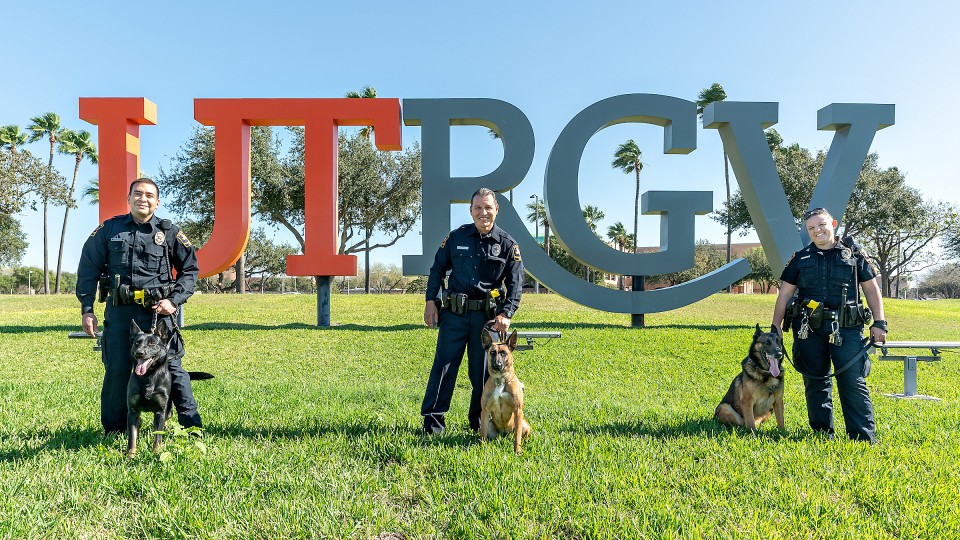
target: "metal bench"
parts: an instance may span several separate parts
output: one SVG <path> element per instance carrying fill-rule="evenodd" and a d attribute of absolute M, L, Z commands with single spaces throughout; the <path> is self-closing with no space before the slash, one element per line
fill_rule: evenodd
<path fill-rule="evenodd" d="M 561 337 L 561 332 L 517 332 L 518 344 L 515 350 L 521 351 L 522 350 L 533 350 L 535 343 L 534 339 L 543 339 L 548 340 Z M 526 340 L 525 344 L 519 342 L 521 340 Z"/>
<path fill-rule="evenodd" d="M 84 332 L 80 331 L 75 332 L 71 332 L 68 334 L 68 338 L 73 339 L 94 339 Z M 96 333 L 96 343 L 93 347 L 93 351 L 100 351 L 102 348 L 101 340 L 102 336 L 102 331 Z"/>
<path fill-rule="evenodd" d="M 898 398 L 930 400 L 939 401 L 941 398 L 917 394 L 917 362 L 932 362 L 941 361 L 941 349 L 960 349 L 960 342 L 938 342 L 934 341 L 920 342 L 910 342 L 906 341 L 898 342 L 891 342 L 875 345 L 881 352 L 878 360 L 885 361 L 902 361 L 904 366 L 904 392 L 900 394 L 885 394 L 883 395 Z M 904 355 L 889 355 L 889 349 L 926 349 L 930 351 L 929 355 L 908 354 Z"/>

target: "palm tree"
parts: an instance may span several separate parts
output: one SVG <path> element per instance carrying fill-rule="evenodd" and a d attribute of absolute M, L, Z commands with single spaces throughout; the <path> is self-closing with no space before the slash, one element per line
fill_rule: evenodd
<path fill-rule="evenodd" d="M 528 203 L 525 207 L 531 211 L 527 214 L 526 219 L 532 222 L 538 222 L 544 226 L 544 247 L 547 255 L 549 256 L 550 252 L 550 245 L 549 224 L 543 202 L 539 199 L 534 202 Z"/>
<path fill-rule="evenodd" d="M 640 197 L 640 172 L 643 168 L 642 157 L 642 153 L 638 146 L 632 138 L 626 142 L 618 146 L 614 156 L 615 158 L 611 165 L 614 168 L 620 169 L 626 174 L 635 173 L 636 179 L 635 209 L 633 234 L 636 238 L 638 231 L 639 201 Z M 636 254 L 636 245 L 634 251 Z"/>
<path fill-rule="evenodd" d="M 48 112 L 43 115 L 31 118 L 32 123 L 27 129 L 33 132 L 28 142 L 35 142 L 46 136 L 50 144 L 50 151 L 48 169 L 52 174 L 56 140 L 61 130 L 59 114 Z M 43 199 L 43 256 L 44 294 L 49 294 L 48 233 L 48 199 L 45 195 Z"/>
<path fill-rule="evenodd" d="M 713 83 L 711 86 L 700 91 L 697 101 L 697 112 L 701 122 L 705 107 L 712 103 L 725 100 L 727 96 L 722 86 L 718 83 Z M 729 218 L 731 199 L 729 171 L 729 159 L 724 149 L 723 155 L 724 159 L 724 169 L 726 189 L 726 208 L 727 214 L 726 225 L 727 229 L 726 234 L 726 262 L 729 263 L 731 259 L 731 226 Z M 727 290 L 729 294 L 732 290 L 732 285 L 728 285 Z"/>
<path fill-rule="evenodd" d="M 371 86 L 366 86 L 359 92 L 347 92 L 345 95 L 346 98 L 377 98 L 377 92 L 375 88 Z M 367 126 L 361 129 L 360 133 L 365 139 L 369 140 L 374 132 L 374 126 Z"/>
<path fill-rule="evenodd" d="M 372 235 L 372 231 L 366 228 L 365 233 L 366 236 L 364 254 L 365 252 L 365 285 L 364 283 L 365 294 L 370 294 L 370 263 L 369 259 L 370 255 L 369 240 Z M 371 86 L 366 86 L 359 92 L 347 92 L 344 96 L 348 98 L 371 99 L 377 97 L 377 92 L 375 88 Z M 374 126 L 366 126 L 361 129 L 359 134 L 369 142 L 374 132 Z"/>
<path fill-rule="evenodd" d="M 615 224 L 608 227 L 607 236 L 614 244 L 615 249 L 620 250 L 625 250 L 628 240 L 629 235 L 622 222 L 617 221 Z M 617 278 L 619 290 L 623 290 L 623 276 L 618 276 Z"/>
<path fill-rule="evenodd" d="M 95 205 L 99 203 L 99 179 L 93 179 L 88 182 L 81 195 L 81 198 L 89 200 L 91 205 Z"/>
<path fill-rule="evenodd" d="M 55 281 L 55 293 L 59 294 L 60 288 L 63 250 L 69 212 L 81 162 L 85 156 L 93 164 L 98 164 L 98 159 L 96 147 L 92 140 L 90 133 L 84 130 L 74 131 L 65 129 L 61 131 L 58 151 L 62 154 L 75 155 L 75 166 L 72 183 L 67 193 L 68 202 L 65 206 L 64 218 L 61 233 Z"/>
<path fill-rule="evenodd" d="M 581 210 L 586 223 L 593 233 L 596 234 L 598 223 L 601 220 L 605 217 L 605 213 L 595 206 L 591 205 L 588 205 Z M 585 277 L 586 281 L 590 281 L 590 267 L 584 264 Z"/>
<path fill-rule="evenodd" d="M 10 149 L 11 154 L 17 154 L 17 147 L 26 143 L 28 139 L 28 134 L 21 131 L 18 125 L 14 124 L 0 127 L 0 148 Z"/>

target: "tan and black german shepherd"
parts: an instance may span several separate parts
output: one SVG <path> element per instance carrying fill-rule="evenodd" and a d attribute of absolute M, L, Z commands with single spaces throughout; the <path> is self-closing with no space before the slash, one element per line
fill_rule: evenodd
<path fill-rule="evenodd" d="M 505 341 L 499 340 L 495 342 L 490 332 L 485 328 L 482 332 L 482 340 L 485 351 L 487 368 L 489 376 L 484 385 L 481 401 L 480 434 L 482 443 L 501 434 L 514 432 L 514 449 L 517 454 L 522 453 L 521 446 L 522 440 L 529 436 L 531 429 L 523 414 L 524 400 L 524 387 L 515 374 L 512 353 L 516 346 L 517 332 L 513 331 Z"/>
<path fill-rule="evenodd" d="M 758 323 L 748 355 L 742 362 L 742 372 L 736 376 L 715 412 L 715 419 L 721 423 L 746 427 L 752 431 L 758 428 L 761 423 L 770 417 L 771 413 L 775 414 L 778 428 L 784 430 L 784 406 L 783 402 L 784 380 L 780 365 L 784 355 L 782 338 L 775 328 L 771 326 L 770 332 L 763 332 Z"/>

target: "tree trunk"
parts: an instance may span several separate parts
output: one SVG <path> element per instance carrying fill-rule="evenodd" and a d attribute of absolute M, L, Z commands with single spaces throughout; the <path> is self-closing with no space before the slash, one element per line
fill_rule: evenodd
<path fill-rule="evenodd" d="M 370 294 L 370 272 L 369 249 L 369 241 L 370 235 L 369 231 L 366 232 L 365 247 L 365 289 L 365 294 Z"/>
<path fill-rule="evenodd" d="M 544 220 L 545 242 L 544 241 L 545 252 L 549 258 L 550 252 L 550 245 L 549 222 L 546 218 Z"/>
<path fill-rule="evenodd" d="M 44 285 L 43 289 L 45 295 L 50 293 L 49 280 L 48 243 L 48 203 L 45 197 L 44 199 L 43 208 L 43 271 Z"/>
<path fill-rule="evenodd" d="M 245 253 L 242 253 L 235 264 L 235 272 L 236 276 L 235 283 L 235 290 L 237 294 L 245 294 Z"/>
<path fill-rule="evenodd" d="M 68 203 L 65 207 L 64 218 L 62 226 L 55 279 L 55 293 L 60 294 L 61 274 L 63 253 L 65 236 L 67 228 L 67 224 L 70 207 Z M 76 157 L 75 169 L 72 182 L 68 194 L 71 199 L 74 191 L 82 156 L 82 153 Z"/>

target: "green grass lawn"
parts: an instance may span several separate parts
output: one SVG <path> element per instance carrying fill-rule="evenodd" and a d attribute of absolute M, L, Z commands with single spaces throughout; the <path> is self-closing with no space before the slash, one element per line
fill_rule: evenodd
<path fill-rule="evenodd" d="M 444 435 L 427 439 L 419 435 L 419 407 L 433 355 L 436 332 L 422 326 L 421 296 L 333 296 L 331 329 L 317 329 L 315 298 L 308 295 L 195 296 L 187 306 L 187 369 L 213 372 L 217 379 L 194 384 L 205 425 L 202 449 L 186 437 L 166 437 L 164 448 L 173 459 L 163 460 L 144 443 L 135 459 L 124 458 L 125 438 L 103 438 L 99 423 L 99 390 L 103 367 L 89 340 L 67 340 L 67 331 L 79 330 L 79 305 L 73 297 L 0 297 L 0 538 L 484 538 L 955 538 L 960 536 L 960 437 L 960 354 L 945 353 L 943 362 L 919 366 L 919 392 L 943 398 L 938 402 L 892 399 L 881 394 L 903 392 L 901 364 L 876 361 L 868 381 L 875 403 L 878 443 L 874 446 L 815 437 L 807 426 L 800 376 L 786 365 L 786 431 L 781 433 L 770 420 L 756 436 L 723 428 L 712 420 L 713 410 L 738 370 L 756 323 L 768 327 L 775 297 L 718 295 L 674 312 L 647 315 L 648 329 L 629 329 L 629 316 L 588 310 L 554 295 L 526 295 L 513 327 L 519 330 L 561 330 L 564 337 L 517 354 L 517 370 L 526 387 L 526 415 L 534 431 L 519 457 L 506 438 L 480 446 L 465 422 L 470 387 L 463 369 Z M 960 340 L 960 301 L 886 301 L 891 340 Z"/>

